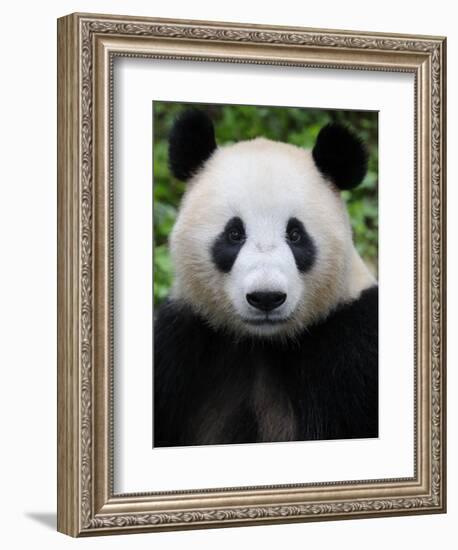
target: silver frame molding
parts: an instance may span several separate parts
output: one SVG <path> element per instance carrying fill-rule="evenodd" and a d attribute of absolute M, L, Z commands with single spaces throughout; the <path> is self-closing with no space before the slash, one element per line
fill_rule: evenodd
<path fill-rule="evenodd" d="M 74 14 L 58 19 L 58 531 L 74 536 L 307 521 L 446 512 L 445 390 L 445 95 L 446 41 L 444 37 L 395 35 L 344 31 L 87 14 Z M 413 478 L 236 488 L 133 494 L 113 494 L 112 412 L 113 408 L 112 305 L 113 250 L 112 175 L 112 69 L 115 56 L 124 56 L 182 60 L 404 72 L 414 73 L 415 83 L 415 250 L 415 470 Z"/>

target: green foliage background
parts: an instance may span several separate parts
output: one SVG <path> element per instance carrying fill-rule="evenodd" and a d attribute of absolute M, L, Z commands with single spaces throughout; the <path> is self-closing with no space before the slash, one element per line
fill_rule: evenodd
<path fill-rule="evenodd" d="M 348 111 L 300 108 L 233 105 L 199 104 L 197 107 L 207 112 L 214 121 L 217 141 L 220 145 L 262 136 L 274 140 L 287 142 L 307 148 L 312 148 L 321 127 L 331 121 L 344 123 L 353 129 L 367 144 L 370 156 L 367 176 L 361 185 L 352 191 L 342 193 L 347 205 L 351 219 L 355 242 L 360 253 L 373 272 L 377 273 L 378 236 L 378 113 L 371 111 Z M 192 105 L 185 103 L 153 102 L 153 110 L 154 208 L 153 212 L 154 228 L 154 302 L 157 306 L 167 297 L 173 278 L 173 272 L 167 244 L 168 238 L 176 218 L 180 200 L 186 186 L 172 177 L 168 169 L 167 140 L 175 118 L 183 110 Z"/>

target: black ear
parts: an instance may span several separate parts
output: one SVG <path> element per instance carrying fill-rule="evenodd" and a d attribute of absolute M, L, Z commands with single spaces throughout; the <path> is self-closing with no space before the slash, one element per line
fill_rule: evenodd
<path fill-rule="evenodd" d="M 341 190 L 346 190 L 354 188 L 361 183 L 365 176 L 367 171 L 368 155 L 366 147 L 359 137 L 354 134 L 346 127 L 339 124 L 329 124 L 322 128 L 318 136 L 314 147 L 312 153 L 315 164 L 322 174 L 329 179 Z"/>
<path fill-rule="evenodd" d="M 194 108 L 185 111 L 179 115 L 174 124 L 169 139 L 169 166 L 171 171 L 176 178 L 184 181 L 193 176 L 196 172 L 212 154 L 216 148 L 216 144 L 213 123 L 206 113 Z"/>

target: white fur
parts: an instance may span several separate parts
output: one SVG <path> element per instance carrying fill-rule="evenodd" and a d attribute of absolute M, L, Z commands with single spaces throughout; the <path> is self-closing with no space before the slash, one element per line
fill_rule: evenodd
<path fill-rule="evenodd" d="M 176 273 L 172 296 L 188 302 L 214 326 L 262 335 L 279 334 L 292 334 L 327 315 L 336 305 L 358 297 L 362 290 L 375 282 L 353 245 L 350 224 L 344 203 L 337 189 L 323 178 L 315 166 L 310 151 L 288 144 L 259 138 L 218 148 L 200 172 L 189 182 L 171 238 L 171 251 Z M 245 224 L 247 238 L 229 274 L 218 272 L 211 258 L 211 246 L 229 219 L 239 216 Z M 292 217 L 300 219 L 315 243 L 317 251 L 315 263 L 308 272 L 301 274 L 297 269 L 293 255 L 285 239 L 287 221 Z M 257 319 L 261 313 L 247 303 L 246 294 L 257 290 L 283 291 L 288 295 L 285 303 L 271 313 L 272 319 L 284 319 L 282 324 L 256 326 L 246 323 L 243 319 Z"/>

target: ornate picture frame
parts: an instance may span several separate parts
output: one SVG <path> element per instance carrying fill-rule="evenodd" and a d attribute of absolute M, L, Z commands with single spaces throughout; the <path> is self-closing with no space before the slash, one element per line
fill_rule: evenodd
<path fill-rule="evenodd" d="M 72 536 L 85 536 L 137 532 L 355 518 L 446 512 L 445 357 L 445 38 L 222 23 L 89 14 L 74 14 L 58 19 L 58 530 Z M 355 481 L 336 481 L 212 489 L 116 494 L 113 489 L 113 360 L 113 229 L 115 222 L 112 205 L 113 183 L 113 59 L 125 57 L 229 63 L 411 73 L 415 78 L 414 169 L 415 188 L 414 209 L 415 288 L 414 473 L 413 477 Z"/>

